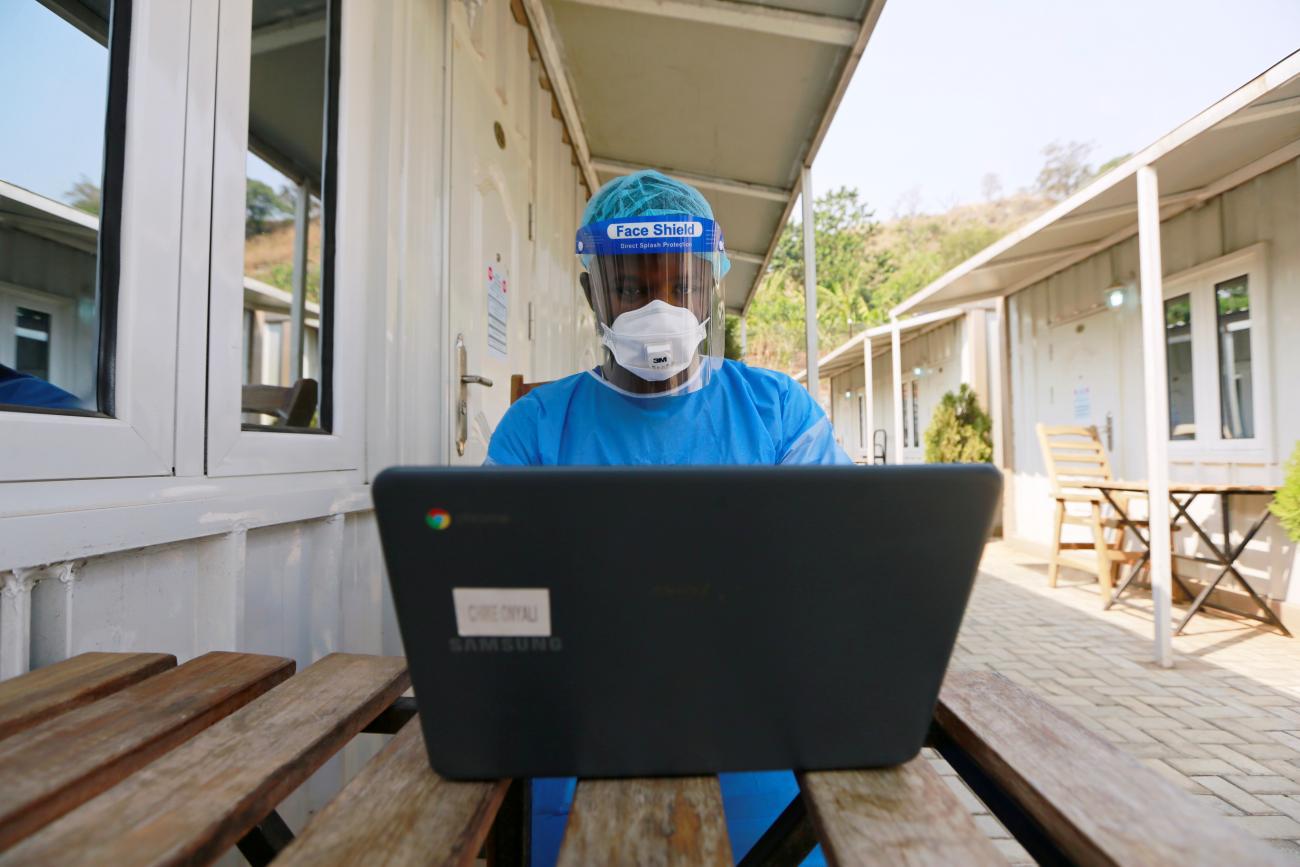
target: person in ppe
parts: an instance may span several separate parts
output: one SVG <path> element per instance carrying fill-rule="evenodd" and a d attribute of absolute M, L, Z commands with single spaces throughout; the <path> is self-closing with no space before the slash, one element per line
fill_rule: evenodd
<path fill-rule="evenodd" d="M 575 245 L 582 264 L 581 285 L 594 312 L 604 359 L 598 367 L 536 388 L 510 408 L 490 439 L 487 463 L 507 465 L 606 465 L 849 464 L 851 459 L 835 441 L 829 419 L 807 391 L 787 375 L 723 359 L 724 321 L 720 285 L 730 266 L 722 234 L 707 200 L 693 187 L 653 171 L 642 171 L 608 182 L 588 201 Z"/>
<path fill-rule="evenodd" d="M 653 171 L 642 171 L 606 183 L 588 202 L 574 246 L 582 264 L 581 285 L 594 312 L 604 359 L 598 367 L 536 388 L 510 407 L 489 441 L 488 465 L 703 465 L 848 464 L 852 462 L 835 441 L 829 419 L 805 389 L 787 375 L 722 359 L 724 321 L 720 285 L 730 266 L 722 233 L 708 202 L 695 188 Z M 751 846 L 799 792 L 792 772 L 721 774 L 723 804 L 734 852 L 739 856 Z M 534 780 L 532 840 L 534 864 L 554 864 L 576 786 L 573 779 Z M 808 863 L 824 863 L 817 850 Z"/>

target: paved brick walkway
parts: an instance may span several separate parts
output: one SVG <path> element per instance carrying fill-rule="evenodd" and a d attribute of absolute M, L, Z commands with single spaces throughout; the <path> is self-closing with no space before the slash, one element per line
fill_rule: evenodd
<path fill-rule="evenodd" d="M 953 666 L 995 670 L 1037 692 L 1235 823 L 1300 859 L 1300 639 L 1290 639 L 1251 621 L 1214 616 L 1194 617 L 1187 634 L 1174 638 L 1175 668 L 1165 670 L 1152 663 L 1151 600 L 1140 590 L 1127 594 L 1109 613 L 1101 610 L 1097 585 L 1090 577 L 1066 570 L 1057 589 L 1047 589 L 1045 562 L 1000 542 L 987 547 L 980 578 L 961 633 Z M 1015 863 L 1033 863 L 944 764 L 934 755 L 931 759 L 977 815 L 976 820 Z"/>

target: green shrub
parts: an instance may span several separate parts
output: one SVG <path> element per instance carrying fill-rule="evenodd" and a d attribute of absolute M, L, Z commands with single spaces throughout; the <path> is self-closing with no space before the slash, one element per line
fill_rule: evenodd
<path fill-rule="evenodd" d="M 965 463 L 988 462 L 992 461 L 991 420 L 979 405 L 976 394 L 968 385 L 962 384 L 956 394 L 950 391 L 944 395 L 925 433 L 925 459 L 927 463 Z"/>
<path fill-rule="evenodd" d="M 1292 540 L 1300 542 L 1300 441 L 1298 441 L 1287 464 L 1285 479 L 1269 508 L 1285 529 Z"/>

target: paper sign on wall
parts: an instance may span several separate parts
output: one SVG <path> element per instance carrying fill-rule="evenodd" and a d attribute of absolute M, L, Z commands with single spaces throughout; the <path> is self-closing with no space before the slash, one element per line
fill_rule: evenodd
<path fill-rule="evenodd" d="M 508 352 L 508 274 L 499 262 L 487 264 L 487 335 L 489 356 L 498 359 L 506 359 Z"/>
<path fill-rule="evenodd" d="M 1090 387 L 1086 386 L 1076 386 L 1073 391 L 1073 419 L 1077 422 L 1089 422 L 1092 417 Z"/>
<path fill-rule="evenodd" d="M 458 635 L 462 637 L 483 636 L 551 636 L 549 593 L 548 588 L 453 588 L 452 592 L 457 624 Z"/>

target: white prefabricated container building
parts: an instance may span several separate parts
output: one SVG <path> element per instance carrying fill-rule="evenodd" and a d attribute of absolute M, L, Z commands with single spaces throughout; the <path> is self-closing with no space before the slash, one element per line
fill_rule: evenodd
<path fill-rule="evenodd" d="M 1096 425 L 1120 478 L 1202 482 L 1276 484 L 1300 434 L 1300 408 L 1293 379 L 1300 370 L 1300 58 L 1297 52 L 1046 213 L 970 259 L 898 307 L 894 315 L 905 316 L 983 299 L 994 300 L 1002 314 L 996 338 L 1003 397 L 994 401 L 995 455 L 1007 474 L 1004 526 L 1011 537 L 1043 549 L 1051 537 L 1048 482 L 1035 433 L 1036 423 Z M 1293 629 L 1300 625 L 1300 580 L 1295 579 L 1296 547 L 1271 520 L 1241 558 L 1242 573 Z M 1232 511 L 1230 532 L 1237 540 L 1265 503 L 1259 498 Z M 1194 505 L 1210 527 L 1220 527 L 1216 498 L 1204 497 Z M 1179 560 L 1175 566 L 1184 578 L 1212 579 L 1203 564 Z M 1191 533 L 1177 535 L 1175 553 L 1204 553 Z M 1225 589 L 1219 602 L 1249 610 L 1248 597 Z M 1158 315 L 1144 325 L 1142 310 L 1151 305 Z M 1168 535 L 1154 529 L 1156 545 Z M 1153 377 L 1149 363 L 1164 368 Z"/>
<path fill-rule="evenodd" d="M 0 13 L 0 27 L 30 27 L 52 69 L 7 67 L 21 58 L 0 58 L 9 96 L 52 83 L 102 100 L 74 131 L 33 113 L 33 136 L 78 136 L 103 146 L 98 224 L 65 208 L 82 229 L 83 270 L 95 276 L 73 305 L 24 307 L 19 329 L 0 330 L 0 361 L 36 372 L 84 402 L 83 412 L 0 405 L 0 678 L 90 650 L 170 652 L 184 660 L 214 648 L 294 657 L 302 668 L 331 650 L 400 654 L 368 487 L 376 473 L 394 463 L 479 463 L 507 402 L 510 375 L 543 381 L 591 367 L 597 358 L 592 319 L 576 279 L 572 237 L 590 190 L 615 175 L 650 166 L 694 182 L 708 196 L 726 233 L 733 269 L 723 286 L 728 310 L 746 308 L 883 5 L 883 0 L 801 0 L 787 4 L 638 0 L 9 0 Z M 250 420 L 244 406 L 263 369 L 250 363 L 245 254 L 252 237 L 255 193 L 281 185 L 292 231 L 292 293 L 256 282 L 252 295 L 280 314 L 294 378 L 320 386 L 311 425 L 295 429 Z M 59 198 L 39 180 L 62 151 L 32 142 L 33 165 L 0 165 L 0 316 L 22 297 L 51 300 L 38 242 L 17 247 L 4 239 L 41 221 L 33 202 Z M 75 326 L 98 337 L 64 346 Z"/>
<path fill-rule="evenodd" d="M 830 381 L 829 413 L 839 442 L 855 460 L 861 463 L 920 463 L 924 461 L 924 436 L 936 407 L 947 392 L 956 392 L 963 383 L 971 387 L 987 410 L 990 381 L 990 336 L 994 324 L 990 309 L 976 303 L 960 309 L 941 310 L 899 322 L 899 370 L 894 372 L 893 324 L 877 326 L 860 333 L 819 359 L 819 372 Z M 806 371 L 796 375 L 797 380 L 806 381 Z"/>

